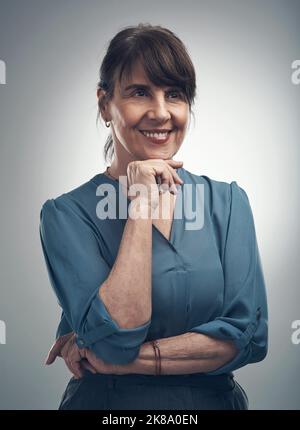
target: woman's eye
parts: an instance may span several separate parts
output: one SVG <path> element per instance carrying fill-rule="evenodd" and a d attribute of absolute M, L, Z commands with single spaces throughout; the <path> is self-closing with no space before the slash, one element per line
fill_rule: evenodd
<path fill-rule="evenodd" d="M 139 90 L 137 90 L 132 94 L 135 95 L 138 93 L 145 93 L 145 91 L 141 89 Z"/>
<path fill-rule="evenodd" d="M 170 91 L 169 94 L 178 94 L 176 95 L 180 97 L 181 95 L 179 91 Z"/>
<path fill-rule="evenodd" d="M 181 92 L 176 90 L 173 90 L 168 92 L 168 95 L 173 95 L 171 98 L 181 98 L 182 96 Z M 140 94 L 138 95 L 145 94 L 146 94 L 146 91 L 142 89 L 137 89 L 139 90 L 135 90 L 132 95 L 134 96 Z M 175 97 L 174 97 L 174 93 L 177 96 Z"/>

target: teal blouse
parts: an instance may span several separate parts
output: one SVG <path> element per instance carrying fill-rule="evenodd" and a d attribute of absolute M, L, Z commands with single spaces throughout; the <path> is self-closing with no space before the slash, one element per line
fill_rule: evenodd
<path fill-rule="evenodd" d="M 98 293 L 100 286 L 108 276 L 116 258 L 127 218 L 100 219 L 96 210 L 97 204 L 108 195 L 100 191 L 103 185 L 115 191 L 117 199 L 117 213 L 119 213 L 118 196 L 122 193 L 117 182 L 103 174 L 98 174 L 82 185 L 53 199 L 49 199 L 43 204 L 40 214 L 40 237 L 50 282 L 62 309 L 61 320 L 55 337 L 74 331 L 77 336 L 76 343 L 81 348 L 89 348 L 100 358 L 109 363 L 124 364 L 134 361 L 138 355 L 141 344 L 147 341 L 179 335 L 188 332 L 202 333 L 217 339 L 232 340 L 238 348 L 238 353 L 231 361 L 216 370 L 206 373 L 213 375 L 228 373 L 245 365 L 263 360 L 267 354 L 268 344 L 268 314 L 265 284 L 251 207 L 246 193 L 235 181 L 228 183 L 215 180 L 203 175 L 195 175 L 182 167 L 176 171 L 184 182 L 178 189 L 170 240 L 166 239 L 153 224 L 152 231 L 152 315 L 150 320 L 143 325 L 130 329 L 120 328 L 110 315 Z M 176 215 L 183 202 L 190 200 L 195 207 L 201 208 L 202 220 L 197 229 L 188 226 L 192 219 L 183 211 L 183 218 Z"/>

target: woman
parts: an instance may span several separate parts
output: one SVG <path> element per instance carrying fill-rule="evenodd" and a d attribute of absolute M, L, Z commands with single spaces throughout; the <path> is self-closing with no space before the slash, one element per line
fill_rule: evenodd
<path fill-rule="evenodd" d="M 263 360 L 267 353 L 267 301 L 252 212 L 246 192 L 235 182 L 228 183 L 190 172 L 183 167 L 183 163 L 172 159 L 183 143 L 189 121 L 196 88 L 194 67 L 182 42 L 170 31 L 161 26 L 141 25 L 121 30 L 111 41 L 101 66 L 97 92 L 99 112 L 112 133 L 105 147 L 105 160 L 110 155 L 111 165 L 79 187 L 54 199 L 46 200 L 41 211 L 40 235 L 50 280 L 63 311 L 55 342 L 48 356 L 47 364 L 52 363 L 58 355 L 63 357 L 72 374 L 58 409 L 197 409 L 248 409 L 248 399 L 232 372 L 245 365 Z M 189 222 L 191 209 L 187 204 L 196 201 L 196 222 Z M 183 216 L 178 215 L 183 205 Z"/>

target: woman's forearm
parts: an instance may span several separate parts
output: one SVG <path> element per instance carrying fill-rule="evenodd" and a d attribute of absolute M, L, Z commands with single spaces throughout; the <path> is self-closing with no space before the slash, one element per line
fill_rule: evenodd
<path fill-rule="evenodd" d="M 222 360 L 218 359 L 193 359 L 195 360 L 181 359 L 175 360 L 161 359 L 161 374 L 164 375 L 189 374 L 196 373 L 208 372 L 213 371 L 222 366 L 223 364 Z M 156 369 L 155 359 L 147 360 L 138 358 L 135 363 L 130 370 L 130 372 L 126 369 L 126 373 L 134 373 L 141 374 L 155 375 Z"/>
<path fill-rule="evenodd" d="M 166 338 L 158 339 L 161 357 L 161 374 L 185 374 L 207 372 L 213 371 L 222 366 L 233 359 L 237 352 L 237 349 L 231 341 L 225 341 L 213 338 L 199 333 L 189 332 L 177 336 Z M 155 374 L 155 357 L 153 348 L 150 342 L 146 342 L 141 347 L 139 355 L 136 361 L 132 363 L 133 368 L 129 371 L 133 373 Z"/>
<path fill-rule="evenodd" d="M 111 316 L 118 324 L 122 328 L 133 328 L 141 325 L 149 321 L 151 317 L 152 309 L 151 297 L 152 291 L 151 286 L 152 274 L 152 220 L 150 216 L 145 219 L 140 218 L 135 220 L 128 216 L 116 260 L 108 277 L 99 289 L 99 293 L 100 297 Z M 135 204 L 139 205 L 140 202 L 147 211 L 150 210 L 144 200 L 137 198 Z M 138 210 L 143 208 L 138 206 Z"/>

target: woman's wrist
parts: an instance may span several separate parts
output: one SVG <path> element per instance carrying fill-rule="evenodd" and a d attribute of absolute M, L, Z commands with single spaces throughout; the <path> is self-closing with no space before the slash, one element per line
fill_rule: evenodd
<path fill-rule="evenodd" d="M 141 345 L 139 355 L 136 361 L 137 374 L 138 373 L 144 374 L 155 375 L 156 373 L 156 359 L 155 352 L 153 348 L 152 342 L 145 342 L 145 343 Z"/>
<path fill-rule="evenodd" d="M 124 374 L 136 374 L 157 375 L 158 369 L 158 360 L 152 341 L 145 343 L 141 345 L 138 357 L 134 361 L 129 363 L 125 365 L 114 365 L 113 372 L 109 371 L 109 373 L 113 373 L 121 375 Z M 162 374 L 161 362 L 160 360 L 159 367 L 159 374 Z"/>
<path fill-rule="evenodd" d="M 131 201 L 129 207 L 129 215 L 132 219 L 136 219 L 140 218 L 145 219 L 152 219 L 151 214 L 151 203 L 148 199 L 148 198 L 142 196 L 138 196 Z"/>
<path fill-rule="evenodd" d="M 156 375 L 156 367 L 155 354 L 152 346 L 150 342 L 147 342 L 141 345 L 139 354 L 135 361 L 128 364 L 124 366 L 120 365 L 121 366 L 116 366 L 116 371 L 122 374 L 126 373 L 127 374 L 139 374 Z M 126 369 L 126 372 L 123 371 Z"/>
<path fill-rule="evenodd" d="M 146 361 L 146 360 L 150 361 L 155 359 L 155 356 L 153 348 L 152 343 L 153 342 L 149 341 L 147 342 L 146 342 L 141 345 L 138 358 L 139 358 Z"/>
<path fill-rule="evenodd" d="M 145 374 L 150 375 L 155 375 L 156 373 L 156 367 L 155 356 L 154 358 L 145 360 L 138 357 L 136 361 L 135 371 L 131 373 Z"/>

